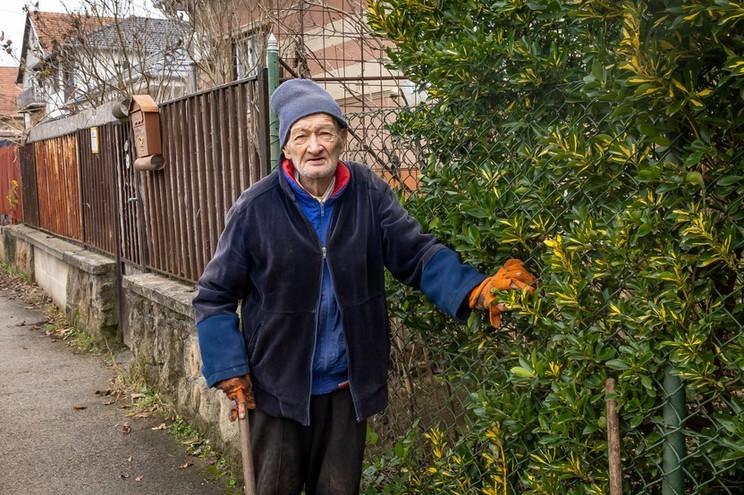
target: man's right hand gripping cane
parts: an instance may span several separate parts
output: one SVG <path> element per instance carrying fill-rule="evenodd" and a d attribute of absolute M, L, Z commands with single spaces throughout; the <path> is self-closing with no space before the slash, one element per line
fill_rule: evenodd
<path fill-rule="evenodd" d="M 250 379 L 250 374 L 238 377 L 234 377 L 217 383 L 215 386 L 226 394 L 229 399 L 235 401 L 235 405 L 230 412 L 230 421 L 234 421 L 237 419 L 244 419 L 248 410 L 255 409 L 255 403 L 252 391 L 252 383 Z"/>
<path fill-rule="evenodd" d="M 501 313 L 508 310 L 505 304 L 497 302 L 497 295 L 492 292 L 498 290 L 526 290 L 531 293 L 535 291 L 536 278 L 524 267 L 521 260 L 515 259 L 509 259 L 494 275 L 485 279 L 470 292 L 468 301 L 470 309 L 481 309 L 489 311 L 490 323 L 492 327 L 499 328 L 502 322 Z"/>

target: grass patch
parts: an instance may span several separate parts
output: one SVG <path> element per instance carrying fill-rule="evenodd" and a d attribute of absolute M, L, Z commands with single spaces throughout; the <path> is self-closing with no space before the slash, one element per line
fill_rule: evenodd
<path fill-rule="evenodd" d="M 26 284 L 32 284 L 32 278 L 30 274 L 26 272 L 19 270 L 14 266 L 3 261 L 0 261 L 0 271 L 4 273 L 5 275 L 11 279 L 22 282 Z"/>

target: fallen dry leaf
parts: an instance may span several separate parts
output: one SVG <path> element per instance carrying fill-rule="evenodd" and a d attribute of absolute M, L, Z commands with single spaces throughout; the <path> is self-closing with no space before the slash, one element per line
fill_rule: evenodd
<path fill-rule="evenodd" d="M 178 466 L 179 469 L 186 469 L 193 465 L 193 464 L 189 462 L 185 462 L 184 464 Z"/>
<path fill-rule="evenodd" d="M 167 423 L 161 423 L 161 424 L 155 427 L 152 427 L 151 430 L 164 430 L 168 428 L 169 427 L 165 424 Z"/>
<path fill-rule="evenodd" d="M 130 456 L 126 459 L 128 460 L 126 461 L 131 463 L 133 461 L 133 457 L 131 456 Z"/>
<path fill-rule="evenodd" d="M 80 406 L 76 405 L 72 407 L 74 408 L 72 409 L 77 410 L 83 410 L 87 409 L 87 406 Z"/>
<path fill-rule="evenodd" d="M 129 474 L 121 473 L 120 476 L 123 479 L 127 479 L 129 476 Z"/>
<path fill-rule="evenodd" d="M 135 481 L 140 481 L 142 480 L 144 476 L 142 475 L 138 476 L 135 479 Z"/>
<path fill-rule="evenodd" d="M 115 400 L 111 400 L 109 401 L 103 402 L 102 404 L 106 406 L 111 405 L 115 403 Z"/>
<path fill-rule="evenodd" d="M 118 429 L 119 433 L 120 432 L 123 434 L 127 434 L 131 433 L 132 429 L 130 425 L 128 423 L 124 423 L 120 425 L 118 424 L 114 426 Z"/>

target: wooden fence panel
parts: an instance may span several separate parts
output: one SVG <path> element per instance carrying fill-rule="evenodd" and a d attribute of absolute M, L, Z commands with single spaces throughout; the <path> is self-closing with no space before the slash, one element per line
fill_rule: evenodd
<path fill-rule="evenodd" d="M 23 206 L 21 184 L 21 177 L 18 145 L 11 145 L 9 146 L 0 147 L 0 217 L 5 224 L 23 221 Z"/>

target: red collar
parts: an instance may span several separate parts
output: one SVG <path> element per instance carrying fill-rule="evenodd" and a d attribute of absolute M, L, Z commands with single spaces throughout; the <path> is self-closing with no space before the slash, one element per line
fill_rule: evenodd
<path fill-rule="evenodd" d="M 336 194 L 347 185 L 350 180 L 350 172 L 347 166 L 343 162 L 339 160 L 335 173 L 335 182 L 334 189 L 331 195 L 332 196 Z M 284 158 L 282 162 L 282 167 L 287 177 L 296 183 L 295 174 L 295 170 L 292 162 L 288 159 Z M 299 183 L 300 187 L 302 187 Z"/>

